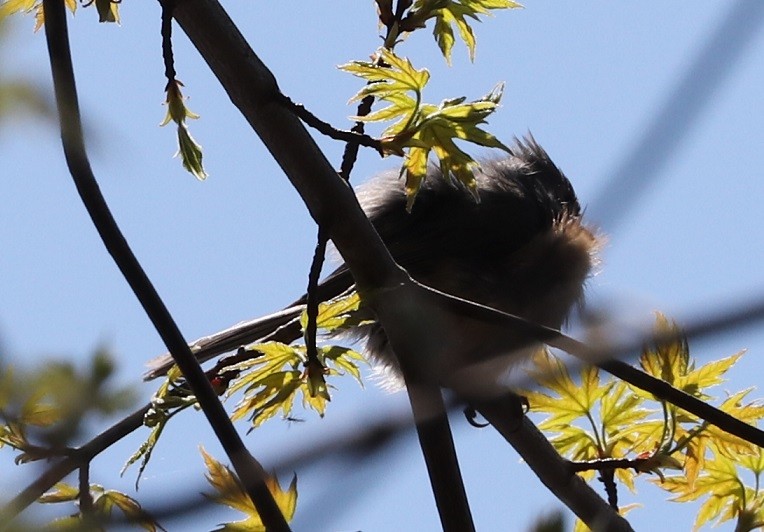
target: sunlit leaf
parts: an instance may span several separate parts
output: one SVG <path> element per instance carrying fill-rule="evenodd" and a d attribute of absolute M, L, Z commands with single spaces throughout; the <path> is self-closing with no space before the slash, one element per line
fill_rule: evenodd
<path fill-rule="evenodd" d="M 235 408 L 231 419 L 235 420 L 249 416 L 255 428 L 281 411 L 284 417 L 288 417 L 291 412 L 296 393 L 302 384 L 302 372 L 298 370 L 288 370 L 275 372 L 261 377 L 251 383 L 244 397 Z"/>
<path fill-rule="evenodd" d="M 283 417 L 289 417 L 292 411 L 294 402 L 300 393 L 304 406 L 311 408 L 320 415 L 324 414 L 329 395 L 329 385 L 326 381 L 326 377 L 349 373 L 360 382 L 360 372 L 357 362 L 364 360 L 361 355 L 352 350 L 337 346 L 318 346 L 319 367 L 309 364 L 305 367 L 307 360 L 306 348 L 302 345 L 292 346 L 275 342 L 268 342 L 263 344 L 255 344 L 249 348 L 257 351 L 261 356 L 233 365 L 229 369 L 240 371 L 240 375 L 233 380 L 226 394 L 231 395 L 243 390 L 244 395 L 235 408 L 231 418 L 235 420 L 246 418 L 252 419 L 253 429 L 280 412 Z M 339 304 L 338 309 L 354 308 L 351 299 Z"/>
<path fill-rule="evenodd" d="M 167 94 L 166 100 L 167 114 L 159 126 L 164 126 L 171 122 L 176 123 L 179 149 L 175 156 L 180 156 L 183 168 L 200 180 L 204 180 L 208 175 L 202 165 L 202 148 L 192 137 L 185 122 L 187 118 L 196 119 L 200 116 L 192 112 L 185 104 L 185 98 L 180 90 L 183 85 L 178 79 L 168 82 L 165 89 Z"/>
<path fill-rule="evenodd" d="M 541 392 L 524 392 L 530 403 L 532 411 L 539 411 L 550 415 L 544 423 L 548 426 L 566 425 L 578 417 L 586 415 L 592 408 L 596 400 L 604 394 L 609 386 L 600 389 L 596 375 L 588 370 L 583 370 L 589 381 L 588 386 L 582 387 L 575 383 L 570 376 L 565 366 L 559 358 L 553 356 L 547 350 L 542 350 L 534 358 L 535 368 L 529 371 L 529 376 L 543 388 L 556 394 L 556 396 L 551 396 Z"/>
<path fill-rule="evenodd" d="M 339 346 L 324 346 L 319 349 L 319 356 L 324 364 L 331 367 L 333 364 L 341 373 L 347 373 L 353 376 L 360 385 L 362 383 L 360 368 L 358 363 L 365 363 L 366 359 L 362 354 L 351 349 Z"/>
<path fill-rule="evenodd" d="M 721 384 L 724 380 L 722 378 L 727 371 L 743 356 L 744 350 L 734 355 L 718 360 L 712 361 L 698 368 L 688 372 L 680 381 L 680 388 L 690 393 L 692 389 L 697 388 L 698 390 L 705 389 Z"/>
<path fill-rule="evenodd" d="M 329 301 L 319 303 L 317 319 L 317 328 L 329 332 L 346 329 L 373 322 L 373 320 L 367 319 L 358 313 L 361 302 L 360 297 L 356 291 L 348 295 L 333 299 Z M 307 311 L 303 311 L 300 318 L 300 325 L 304 331 L 307 326 Z"/>
<path fill-rule="evenodd" d="M 479 15 L 491 15 L 491 10 L 515 8 L 523 7 L 518 3 L 508 0 L 417 0 L 412 7 L 410 17 L 417 21 L 411 25 L 421 27 L 431 18 L 435 18 L 433 34 L 443 55 L 450 64 L 452 48 L 455 40 L 453 26 L 457 28 L 460 37 L 467 46 L 471 60 L 474 60 L 476 44 L 474 33 L 467 19 L 480 20 Z"/>
<path fill-rule="evenodd" d="M 398 120 L 383 131 L 381 142 L 383 151 L 387 154 L 405 154 L 401 171 L 406 178 L 407 208 L 411 210 L 415 198 L 426 175 L 429 155 L 434 152 L 444 177 L 460 183 L 477 197 L 475 173 L 479 168 L 478 163 L 468 154 L 456 145 L 455 140 L 473 143 L 482 146 L 510 151 L 504 144 L 479 126 L 485 123 L 488 116 L 497 109 L 504 88 L 500 85 L 484 97 L 468 103 L 464 97 L 445 100 L 438 106 L 422 103 L 422 91 L 430 76 L 425 69 L 418 70 L 406 59 L 399 58 L 391 50 L 381 49 L 377 62 L 354 62 L 339 67 L 363 79 L 368 83 L 352 98 L 357 100 L 370 95 L 385 102 L 387 106 L 366 116 L 352 117 L 357 120 L 368 122 L 387 120 Z"/>
<path fill-rule="evenodd" d="M 217 492 L 209 497 L 219 504 L 228 506 L 244 514 L 246 519 L 232 523 L 227 523 L 215 530 L 222 531 L 239 531 L 264 532 L 265 528 L 254 505 L 238 479 L 232 471 L 209 455 L 204 449 L 200 448 L 207 470 L 206 477 L 208 481 Z M 264 480 L 278 507 L 288 522 L 293 518 L 297 501 L 297 478 L 295 474 L 286 490 L 282 489 L 276 477 L 269 476 Z"/>
<path fill-rule="evenodd" d="M 652 347 L 646 347 L 640 358 L 642 369 L 649 374 L 673 385 L 679 377 L 686 375 L 693 368 L 689 368 L 689 350 L 686 339 L 681 333 L 680 329 L 675 323 L 671 322 L 663 315 L 658 313 L 656 317 L 655 333 L 657 336 L 676 337 L 673 341 L 663 341 Z"/>
<path fill-rule="evenodd" d="M 25 14 L 34 13 L 35 21 L 34 31 L 38 31 L 44 23 L 43 4 L 41 0 L 0 0 L 0 20 L 10 15 L 17 13 L 23 13 Z M 65 5 L 73 14 L 77 7 L 77 0 L 64 0 Z M 117 18 L 114 22 L 118 22 L 118 10 L 117 1 L 114 8 Z M 91 5 L 91 3 L 85 3 L 85 6 Z"/>
<path fill-rule="evenodd" d="M 104 490 L 101 494 L 94 496 L 94 509 L 98 510 L 105 516 L 109 516 L 115 507 L 119 509 L 128 521 L 150 532 L 154 532 L 159 528 L 163 530 L 153 518 L 143 509 L 138 501 L 131 497 L 125 494 L 115 490 Z"/>
<path fill-rule="evenodd" d="M 79 489 L 63 482 L 59 482 L 54 486 L 52 490 L 42 495 L 38 500 L 38 502 L 45 503 L 54 503 L 74 501 L 79 497 Z"/>
<path fill-rule="evenodd" d="M 4 0 L 0 5 L 0 18 L 5 17 L 20 12 L 31 12 L 36 6 L 38 0 Z"/>
<path fill-rule="evenodd" d="M 744 507 L 743 503 L 746 499 L 746 488 L 735 467 L 735 463 L 721 455 L 707 461 L 703 472 L 691 486 L 685 477 L 676 476 L 668 477 L 663 482 L 655 482 L 658 486 L 675 495 L 671 500 L 675 502 L 683 502 L 696 500 L 703 497 L 709 497 L 702 505 L 696 519 L 695 527 L 697 528 L 708 522 L 716 520 L 717 524 L 725 521 L 735 516 L 740 508 Z"/>
<path fill-rule="evenodd" d="M 755 454 L 756 446 L 713 425 L 704 425 L 704 430 L 694 437 L 703 453 L 708 446 L 714 451 L 736 459 L 740 456 Z M 744 422 L 754 425 L 764 417 L 764 406 L 758 401 L 744 403 L 745 398 L 753 389 L 747 389 L 736 393 L 727 398 L 719 405 L 719 409 Z"/>

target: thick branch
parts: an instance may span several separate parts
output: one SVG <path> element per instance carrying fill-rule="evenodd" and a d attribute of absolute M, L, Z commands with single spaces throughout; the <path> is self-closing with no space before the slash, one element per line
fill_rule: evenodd
<path fill-rule="evenodd" d="M 187 0 L 177 6 L 175 18 L 218 78 L 231 99 L 254 129 L 299 193 L 319 227 L 329 235 L 352 272 L 358 289 L 386 327 L 390 325 L 390 339 L 398 358 L 415 361 L 422 352 L 403 339 L 415 329 L 411 325 L 420 321 L 414 317 L 424 311 L 422 305 L 409 305 L 403 311 L 394 305 L 384 304 L 396 299 L 414 300 L 420 298 L 419 288 L 395 262 L 364 214 L 348 184 L 338 176 L 296 116 L 283 105 L 283 99 L 273 76 L 252 50 L 221 6 L 215 0 Z M 428 441 L 438 441 L 442 445 L 454 447 L 448 423 L 434 423 L 420 418 L 415 408 L 417 427 L 430 471 L 438 468 L 438 475 L 431 475 L 436 500 L 444 529 L 472 529 L 470 512 L 463 487 L 455 453 L 440 454 L 439 458 L 430 455 Z M 425 360 L 435 360 L 431 343 L 423 342 L 427 347 Z M 437 384 L 428 384 L 430 395 L 440 394 Z M 443 407 L 435 417 L 446 420 Z M 432 460 L 446 459 L 433 466 Z"/>
<path fill-rule="evenodd" d="M 420 341 L 415 345 L 407 339 L 425 306 L 421 290 L 395 262 L 361 209 L 349 185 L 339 177 L 297 117 L 283 105 L 283 100 L 273 75 L 255 54 L 220 4 L 214 0 L 185 0 L 176 7 L 175 18 L 220 81 L 229 96 L 256 132 L 299 193 L 315 221 L 331 238 L 353 274 L 358 290 L 386 328 L 396 355 L 402 360 L 416 361 L 423 352 L 426 360 L 435 361 L 434 342 Z M 472 520 L 464 492 L 455 453 L 449 452 L 448 460 L 436 466 L 442 471 L 431 477 L 444 529 L 455 529 Z M 441 442 L 447 452 L 454 450 L 447 419 L 442 411 L 429 419 L 415 418 L 422 443 L 431 439 L 422 433 L 431 431 L 434 418 L 447 425 L 436 432 L 450 440 Z M 414 406 L 415 415 L 430 408 L 430 403 Z M 440 393 L 436 383 L 429 383 L 429 395 Z M 408 302 L 403 307 L 390 303 L 401 300 Z M 409 395 L 413 403 L 418 399 L 415 395 Z M 440 502 L 449 500 L 449 505 L 445 506 Z M 428 450 L 423 445 L 423 452 L 428 455 Z M 429 340 L 435 335 L 431 329 Z M 428 465 L 433 457 L 427 456 Z"/>

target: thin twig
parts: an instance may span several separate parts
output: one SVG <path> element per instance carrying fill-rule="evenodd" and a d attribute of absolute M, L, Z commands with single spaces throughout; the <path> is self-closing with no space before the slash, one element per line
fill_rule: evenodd
<path fill-rule="evenodd" d="M 529 339 L 529 343 L 537 341 L 562 350 L 576 357 L 584 363 L 592 364 L 631 384 L 679 407 L 703 419 L 725 431 L 764 448 L 764 432 L 701 400 L 675 388 L 670 384 L 617 359 L 640 351 L 645 344 L 661 344 L 675 342 L 685 336 L 690 338 L 706 336 L 764 319 L 764 298 L 728 311 L 709 316 L 689 325 L 678 333 L 660 333 L 647 335 L 635 342 L 604 344 L 592 347 L 563 334 L 558 330 L 543 326 L 495 309 L 427 288 L 434 297 L 444 298 L 442 304 L 451 306 L 453 310 L 467 316 L 511 327 Z"/>
<path fill-rule="evenodd" d="M 363 127 L 362 122 L 356 122 L 356 125 L 350 130 L 341 130 L 322 120 L 315 115 L 303 105 L 294 102 L 286 95 L 280 94 L 278 97 L 282 104 L 308 125 L 323 134 L 335 140 L 343 141 L 357 146 L 361 145 L 375 149 L 380 155 L 384 155 L 381 141 L 363 133 Z M 356 127 L 360 124 L 360 128 Z"/>
<path fill-rule="evenodd" d="M 306 311 L 307 317 L 307 324 L 305 332 L 305 336 L 307 357 L 306 367 L 308 372 L 315 371 L 323 371 L 323 364 L 319 361 L 316 342 L 317 332 L 317 322 L 319 299 L 317 295 L 318 285 L 322 267 L 324 261 L 328 239 L 326 231 L 319 225 L 317 237 L 317 242 L 310 268 L 308 282 Z"/>
<path fill-rule="evenodd" d="M 163 0 L 160 2 L 162 7 L 161 18 L 162 54 L 165 71 L 165 78 L 167 79 L 168 85 L 174 82 L 176 78 L 176 72 L 174 64 L 174 59 L 172 43 L 172 14 L 177 0 Z"/>
<path fill-rule="evenodd" d="M 93 510 L 93 498 L 90 492 L 90 462 L 84 462 L 79 468 L 79 492 L 78 496 L 79 504 L 79 509 L 82 515 L 86 518 L 92 514 Z"/>
<path fill-rule="evenodd" d="M 351 138 L 347 143 L 343 154 L 339 173 L 342 178 L 349 182 L 351 172 L 357 159 L 360 143 Z M 368 95 L 362 99 L 357 108 L 356 116 L 361 117 L 369 114 L 375 100 L 374 96 Z M 363 121 L 357 120 L 351 130 L 352 132 L 366 137 L 364 133 L 365 125 Z"/>
<path fill-rule="evenodd" d="M 598 479 L 603 485 L 607 495 L 607 499 L 611 507 L 617 512 L 619 511 L 618 500 L 618 492 L 613 469 L 601 469 Z"/>

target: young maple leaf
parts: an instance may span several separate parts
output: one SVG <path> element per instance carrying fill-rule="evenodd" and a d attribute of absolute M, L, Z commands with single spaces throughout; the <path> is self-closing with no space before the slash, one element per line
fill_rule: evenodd
<path fill-rule="evenodd" d="M 761 527 L 764 522 L 764 493 L 758 488 L 760 476 L 764 466 L 761 450 L 757 448 L 755 456 L 740 460 L 734 460 L 720 454 L 705 462 L 703 473 L 691 484 L 685 476 L 672 476 L 657 484 L 662 488 L 674 494 L 672 502 L 686 502 L 708 497 L 702 504 L 695 521 L 694 528 L 696 530 L 708 522 L 715 521 L 717 525 L 734 518 L 738 519 L 734 530 L 747 531 Z M 750 470 L 755 474 L 757 487 L 753 488 L 745 484 L 739 473 L 737 465 Z"/>
<path fill-rule="evenodd" d="M 443 176 L 461 183 L 477 197 L 477 188 L 474 173 L 480 167 L 472 157 L 456 145 L 455 140 L 464 141 L 491 148 L 497 148 L 510 152 L 509 148 L 492 135 L 480 127 L 498 107 L 504 87 L 498 84 L 488 95 L 468 103 L 464 97 L 445 100 L 438 105 L 422 103 L 422 91 L 429 79 L 429 73 L 425 70 L 416 70 L 408 60 L 399 58 L 391 50 L 381 49 L 376 62 L 352 62 L 340 68 L 366 80 L 367 84 L 353 97 L 352 101 L 372 96 L 388 103 L 387 107 L 364 116 L 357 116 L 352 119 L 368 122 L 398 119 L 383 131 L 382 148 L 386 154 L 405 154 L 402 170 L 406 177 L 407 209 L 411 209 L 417 194 L 426 175 L 430 153 L 434 153 L 438 159 Z"/>
<path fill-rule="evenodd" d="M 360 371 L 357 362 L 364 360 L 362 355 L 348 348 L 337 346 L 318 346 L 319 361 L 324 369 L 324 373 L 319 373 L 313 368 L 300 369 L 307 361 L 306 349 L 304 345 L 288 345 L 277 342 L 250 345 L 249 349 L 257 351 L 261 356 L 234 365 L 226 369 L 240 371 L 241 375 L 232 382 L 226 393 L 230 395 L 244 389 L 244 396 L 235 409 L 232 415 L 233 420 L 249 417 L 255 428 L 281 411 L 284 417 L 289 417 L 298 392 L 302 395 L 303 405 L 311 408 L 323 416 L 330 397 L 325 377 L 349 373 L 360 382 Z M 328 314 L 323 319 L 333 321 Z"/>
<path fill-rule="evenodd" d="M 455 42 L 454 25 L 458 31 L 460 36 L 468 48 L 470 59 L 474 61 L 476 46 L 476 40 L 472 28 L 468 22 L 467 17 L 480 22 L 479 15 L 491 15 L 491 10 L 518 8 L 522 7 L 519 3 L 509 0 L 416 0 L 407 18 L 403 22 L 404 26 L 423 27 L 428 19 L 435 18 L 435 24 L 433 30 L 433 35 L 446 61 L 450 64 L 452 48 Z"/>
<path fill-rule="evenodd" d="M 214 532 L 265 532 L 266 529 L 253 503 L 236 476 L 230 469 L 216 460 L 200 447 L 207 471 L 206 478 L 215 490 L 216 494 L 207 496 L 219 504 L 228 506 L 246 515 L 243 520 L 231 523 L 225 523 Z M 297 478 L 295 474 L 286 490 L 282 489 L 276 477 L 269 476 L 265 479 L 265 483 L 273 498 L 287 522 L 293 518 L 297 501 Z"/>

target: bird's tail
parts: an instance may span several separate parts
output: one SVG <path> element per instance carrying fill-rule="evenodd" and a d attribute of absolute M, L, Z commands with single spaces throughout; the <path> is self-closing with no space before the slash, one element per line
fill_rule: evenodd
<path fill-rule="evenodd" d="M 240 347 L 259 341 L 276 341 L 288 344 L 300 338 L 301 332 L 299 318 L 305 308 L 307 296 L 303 296 L 282 310 L 262 317 L 238 323 L 222 331 L 201 338 L 190 344 L 190 348 L 201 364 L 219 355 L 236 350 Z M 347 268 L 343 264 L 319 284 L 317 291 L 318 301 L 327 301 L 347 293 L 353 289 L 353 280 Z M 144 375 L 144 380 L 150 380 L 165 375 L 174 363 L 170 354 L 166 353 L 148 362 L 149 369 Z"/>
<path fill-rule="evenodd" d="M 299 338 L 300 330 L 299 318 L 305 307 L 302 303 L 285 308 L 269 315 L 238 323 L 226 329 L 211 335 L 200 338 L 189 345 L 200 364 L 221 354 L 236 350 L 241 346 L 264 340 L 272 340 L 289 343 Z M 175 362 L 169 353 L 166 353 L 148 362 L 149 369 L 144 375 L 144 380 L 150 380 L 165 375 Z"/>

